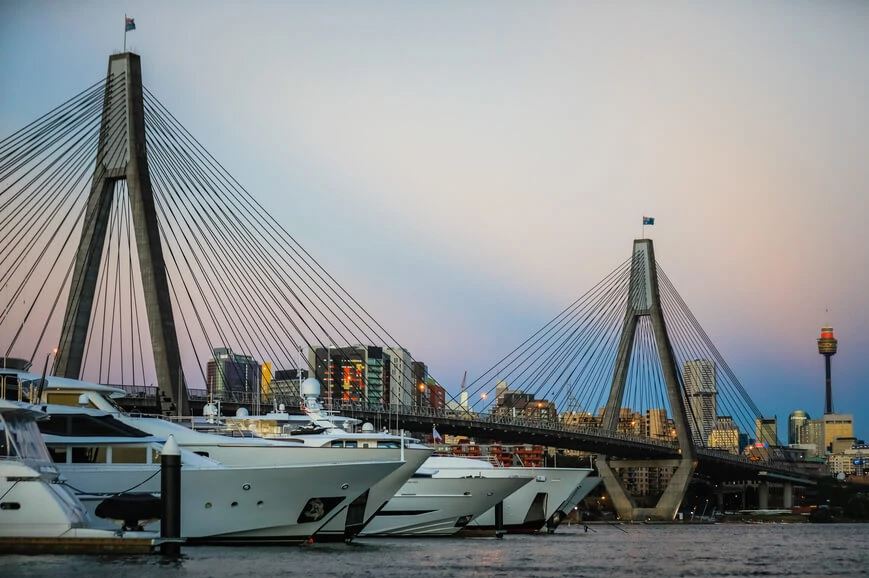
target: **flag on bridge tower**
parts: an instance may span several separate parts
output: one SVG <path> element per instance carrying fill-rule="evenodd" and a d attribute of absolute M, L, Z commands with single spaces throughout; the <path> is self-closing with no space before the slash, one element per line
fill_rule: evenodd
<path fill-rule="evenodd" d="M 650 225 L 650 226 L 655 224 L 655 217 L 643 216 L 642 219 L 642 238 L 645 239 L 645 226 Z"/>
<path fill-rule="evenodd" d="M 126 40 L 127 32 L 136 29 L 134 18 L 125 15 L 125 21 L 124 44 L 124 52 L 126 52 Z"/>

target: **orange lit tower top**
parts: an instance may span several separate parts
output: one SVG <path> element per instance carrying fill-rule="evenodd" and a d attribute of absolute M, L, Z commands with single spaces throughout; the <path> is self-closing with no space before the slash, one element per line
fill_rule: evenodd
<path fill-rule="evenodd" d="M 833 413 L 832 404 L 831 372 L 831 357 L 836 354 L 837 350 L 838 342 L 834 335 L 833 328 L 828 326 L 822 327 L 820 336 L 817 341 L 819 354 L 823 355 L 825 359 L 826 381 L 825 415 Z"/>

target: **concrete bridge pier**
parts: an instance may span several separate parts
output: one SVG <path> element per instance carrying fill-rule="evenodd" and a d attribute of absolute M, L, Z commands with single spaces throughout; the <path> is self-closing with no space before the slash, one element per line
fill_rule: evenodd
<path fill-rule="evenodd" d="M 674 519 L 690 484 L 696 464 L 693 459 L 645 460 L 626 460 L 608 459 L 601 455 L 595 462 L 600 476 L 604 483 L 615 510 L 621 520 L 640 521 L 650 520 L 661 521 L 670 521 Z M 665 490 L 654 507 L 638 507 L 634 499 L 626 490 L 614 470 L 616 468 L 636 468 L 638 467 L 662 467 L 675 468 L 673 475 Z"/>
<path fill-rule="evenodd" d="M 783 482 L 783 509 L 791 509 L 793 506 L 793 482 Z"/>
<path fill-rule="evenodd" d="M 768 482 L 764 481 L 758 485 L 758 508 L 762 510 L 769 509 L 769 486 Z"/>

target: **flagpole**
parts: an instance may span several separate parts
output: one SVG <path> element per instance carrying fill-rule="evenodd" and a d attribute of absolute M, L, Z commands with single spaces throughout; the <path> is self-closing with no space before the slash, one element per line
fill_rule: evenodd
<path fill-rule="evenodd" d="M 124 21 L 124 48 L 123 52 L 126 53 L 126 46 L 127 28 L 127 23 L 126 25 L 127 16 L 125 12 Z"/>

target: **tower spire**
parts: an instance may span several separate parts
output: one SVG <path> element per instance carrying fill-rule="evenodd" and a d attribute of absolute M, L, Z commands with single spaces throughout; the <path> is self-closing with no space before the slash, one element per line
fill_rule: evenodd
<path fill-rule="evenodd" d="M 832 326 L 827 325 L 821 328 L 820 336 L 817 340 L 818 350 L 819 354 L 823 355 L 825 359 L 825 414 L 833 414 L 831 378 L 831 357 L 837 353 L 838 342 L 834 335 Z"/>

